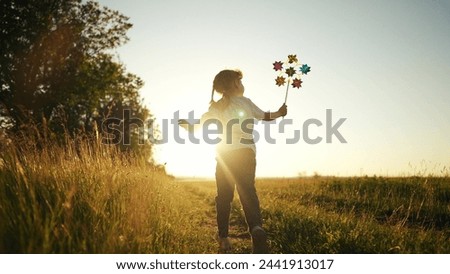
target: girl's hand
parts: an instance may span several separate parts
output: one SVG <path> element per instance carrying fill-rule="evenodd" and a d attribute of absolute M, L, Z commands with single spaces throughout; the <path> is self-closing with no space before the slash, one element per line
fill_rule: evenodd
<path fill-rule="evenodd" d="M 287 105 L 285 104 L 283 104 L 279 109 L 278 111 L 281 117 L 282 115 L 283 117 L 287 115 Z"/>

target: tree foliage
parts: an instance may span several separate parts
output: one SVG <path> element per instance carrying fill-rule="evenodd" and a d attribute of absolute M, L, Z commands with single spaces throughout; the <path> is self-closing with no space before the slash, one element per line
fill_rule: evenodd
<path fill-rule="evenodd" d="M 56 134 L 64 132 L 75 133 L 80 130 L 91 131 L 109 117 L 123 118 L 123 109 L 129 109 L 134 117 L 144 120 L 148 119 L 150 114 L 147 108 L 143 106 L 138 91 L 143 85 L 143 81 L 135 75 L 127 72 L 123 64 L 118 62 L 113 50 L 128 41 L 126 33 L 132 26 L 126 16 L 92 1 L 68 0 L 1 0 L 0 9 L 1 32 L 0 47 L 0 127 L 12 132 L 20 130 L 31 123 L 47 127 Z"/>

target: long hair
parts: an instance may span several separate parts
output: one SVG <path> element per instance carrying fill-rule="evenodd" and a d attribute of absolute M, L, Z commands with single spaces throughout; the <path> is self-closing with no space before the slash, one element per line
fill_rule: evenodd
<path fill-rule="evenodd" d="M 242 79 L 243 75 L 240 70 L 222 70 L 214 78 L 212 90 L 210 103 L 210 107 L 215 107 L 222 111 L 228 107 L 229 103 L 229 98 L 231 90 L 232 91 L 235 80 Z M 222 98 L 218 101 L 214 101 L 214 91 L 216 91 L 221 94 L 222 94 Z"/>

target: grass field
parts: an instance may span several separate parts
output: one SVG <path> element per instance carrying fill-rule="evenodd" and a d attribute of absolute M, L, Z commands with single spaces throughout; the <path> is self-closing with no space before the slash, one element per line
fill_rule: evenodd
<path fill-rule="evenodd" d="M 436 178 L 411 177 L 401 178 L 361 177 L 363 178 L 314 178 L 292 179 L 263 179 L 257 181 L 265 225 L 269 233 L 271 249 L 273 253 L 450 253 L 450 181 L 448 177 Z M 232 216 L 232 237 L 237 246 L 236 252 L 249 252 L 250 240 L 245 230 L 245 220 L 239 204 L 235 199 Z M 180 183 L 212 209 L 215 189 L 214 182 L 186 182 Z"/>
<path fill-rule="evenodd" d="M 215 186 L 213 181 L 195 181 L 177 180 L 168 176 L 160 169 L 137 157 L 126 156 L 109 147 L 93 144 L 61 147 L 53 144 L 40 149 L 33 146 L 4 146 L 0 152 L 0 253 L 217 253 L 214 200 Z M 310 178 L 282 179 L 261 179 L 257 181 L 265 227 L 269 233 L 271 253 L 450 253 L 450 180 L 449 176 L 435 177 L 412 177 L 394 178 L 372 177 L 338 178 L 317 176 Z M 231 235 L 235 253 L 251 253 L 251 246 L 240 204 L 237 197 L 233 203 L 231 222 Z"/>

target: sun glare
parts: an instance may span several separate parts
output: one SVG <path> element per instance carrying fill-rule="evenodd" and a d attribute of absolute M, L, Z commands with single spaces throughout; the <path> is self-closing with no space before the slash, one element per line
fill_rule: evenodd
<path fill-rule="evenodd" d="M 214 145 L 204 144 L 206 143 L 194 144 L 188 142 L 185 144 L 177 144 L 169 143 L 157 148 L 156 156 L 160 162 L 165 164 L 166 170 L 169 174 L 175 175 L 178 177 L 182 177 L 186 176 L 191 177 L 213 177 L 215 168 L 215 152 Z"/>

